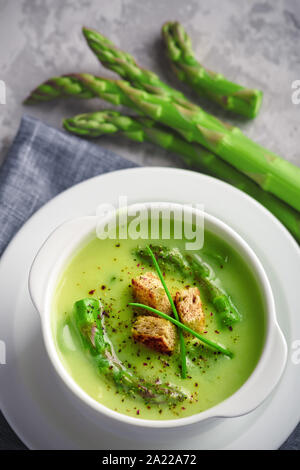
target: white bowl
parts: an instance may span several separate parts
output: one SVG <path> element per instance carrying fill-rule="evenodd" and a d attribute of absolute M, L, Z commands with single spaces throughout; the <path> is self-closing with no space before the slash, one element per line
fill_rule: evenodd
<path fill-rule="evenodd" d="M 252 271 L 260 287 L 266 316 L 266 333 L 264 347 L 256 368 L 244 384 L 231 396 L 215 406 L 200 413 L 187 417 L 171 420 L 148 420 L 131 417 L 109 409 L 89 396 L 73 379 L 66 370 L 59 357 L 54 341 L 51 325 L 51 310 L 53 297 L 58 278 L 71 256 L 89 239 L 99 226 L 99 218 L 95 216 L 83 217 L 69 221 L 58 227 L 49 237 L 40 249 L 33 262 L 29 277 L 29 288 L 32 301 L 40 314 L 44 341 L 48 355 L 57 373 L 67 387 L 67 393 L 72 397 L 79 411 L 91 417 L 94 421 L 116 433 L 129 433 L 137 437 L 142 435 L 150 439 L 156 437 L 161 433 L 165 437 L 171 433 L 194 432 L 197 425 L 210 426 L 213 419 L 230 418 L 247 414 L 260 405 L 270 394 L 277 384 L 283 372 L 287 357 L 287 347 L 285 339 L 277 321 L 273 296 L 267 276 L 257 256 L 244 240 L 227 225 L 211 215 L 204 213 L 205 229 L 211 231 L 230 245 L 241 255 Z M 177 203 L 147 203 L 147 206 L 158 210 L 167 205 L 173 212 L 175 216 L 182 212 L 182 206 Z M 199 210 L 191 208 L 188 210 L 194 215 L 199 215 Z M 110 215 L 100 220 L 103 226 L 108 222 Z M 141 205 L 136 204 L 134 208 L 138 209 Z"/>

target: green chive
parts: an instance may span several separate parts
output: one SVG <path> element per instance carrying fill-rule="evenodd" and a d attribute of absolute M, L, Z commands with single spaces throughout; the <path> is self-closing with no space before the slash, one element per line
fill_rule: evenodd
<path fill-rule="evenodd" d="M 204 343 L 208 345 L 212 348 L 231 358 L 233 357 L 233 353 L 227 349 L 201 335 L 182 323 L 176 319 L 158 310 L 143 304 L 137 303 L 129 303 L 128 305 L 136 307 L 144 308 L 150 311 L 171 322 L 181 329 L 186 331 L 194 336 Z"/>
<path fill-rule="evenodd" d="M 178 314 L 174 303 L 171 295 L 167 287 L 165 282 L 161 271 L 157 261 L 150 247 L 147 245 L 146 247 L 152 259 L 154 265 L 165 291 L 171 305 L 174 316 L 178 323 L 180 323 Z M 186 351 L 184 339 L 183 334 L 181 330 L 179 330 L 180 349 L 181 361 L 181 374 L 182 378 L 186 378 L 187 373 L 186 356 Z M 172 317 L 168 317 L 168 319 L 170 318 Z"/>

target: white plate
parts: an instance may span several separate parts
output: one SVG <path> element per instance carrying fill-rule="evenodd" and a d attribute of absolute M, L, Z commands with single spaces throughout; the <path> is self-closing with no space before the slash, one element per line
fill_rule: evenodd
<path fill-rule="evenodd" d="M 39 317 L 30 301 L 27 285 L 28 271 L 35 253 L 46 237 L 58 225 L 69 218 L 92 213 L 100 202 L 111 202 L 116 204 L 119 195 L 127 195 L 129 203 L 145 201 L 170 201 L 182 203 L 204 203 L 206 211 L 218 217 L 227 223 L 246 239 L 263 263 L 273 289 L 279 322 L 286 337 L 290 352 L 287 366 L 279 386 L 264 404 L 247 416 L 223 420 L 213 427 L 207 427 L 192 438 L 155 443 L 152 448 L 163 449 L 276 449 L 282 444 L 300 420 L 300 365 L 293 364 L 291 357 L 291 343 L 300 338 L 300 317 L 299 313 L 300 297 L 299 281 L 300 277 L 300 251 L 298 245 L 285 229 L 267 210 L 240 191 L 215 179 L 185 170 L 158 168 L 139 168 L 118 171 L 88 180 L 62 193 L 37 212 L 24 226 L 9 245 L 0 263 L 0 294 L 1 302 L 0 325 L 0 339 L 5 341 L 7 349 L 7 364 L 0 367 L 0 403 L 2 411 L 12 427 L 27 446 L 34 449 L 148 449 L 147 442 L 134 442 L 109 435 L 77 412 L 58 380 L 47 357 L 42 341 Z"/>

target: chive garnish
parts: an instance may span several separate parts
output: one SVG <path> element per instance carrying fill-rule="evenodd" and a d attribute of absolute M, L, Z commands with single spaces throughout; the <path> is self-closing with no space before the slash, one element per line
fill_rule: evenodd
<path fill-rule="evenodd" d="M 165 319 L 171 322 L 181 329 L 186 331 L 194 336 L 207 345 L 221 353 L 231 358 L 233 357 L 233 353 L 227 349 L 201 335 L 190 328 L 176 319 L 156 309 L 143 304 L 137 303 L 129 303 L 128 305 L 135 307 L 144 308 L 151 312 L 156 314 Z"/>
<path fill-rule="evenodd" d="M 153 262 L 155 268 L 163 286 L 169 301 L 171 305 L 174 316 L 178 323 L 180 323 L 178 314 L 174 303 L 171 295 L 165 282 L 161 271 L 157 261 L 150 247 L 147 245 L 146 247 Z M 184 380 L 187 375 L 186 355 L 186 351 L 184 339 L 182 332 L 180 328 L 179 333 L 180 346 L 181 366 L 181 375 Z M 171 318 L 173 317 L 168 317 Z"/>

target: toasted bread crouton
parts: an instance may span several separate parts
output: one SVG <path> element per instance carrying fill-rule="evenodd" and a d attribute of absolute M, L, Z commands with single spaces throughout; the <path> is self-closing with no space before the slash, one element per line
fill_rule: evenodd
<path fill-rule="evenodd" d="M 170 354 L 174 351 L 176 342 L 176 327 L 170 322 L 162 318 L 150 316 L 139 316 L 133 325 L 132 330 L 134 340 L 140 342 L 150 348 L 160 352 Z"/>
<path fill-rule="evenodd" d="M 202 308 L 202 304 L 198 288 L 194 287 L 184 289 L 176 293 L 175 299 L 175 303 L 178 314 L 182 323 L 183 323 L 195 331 L 201 333 L 205 325 L 205 315 Z"/>
<path fill-rule="evenodd" d="M 151 272 L 148 272 L 135 279 L 132 279 L 133 294 L 137 302 L 139 302 L 161 311 L 164 313 L 169 314 L 171 313 L 171 305 L 159 278 Z M 158 316 L 153 313 L 150 314 L 153 316 Z M 145 310 L 143 313 L 145 314 Z"/>

